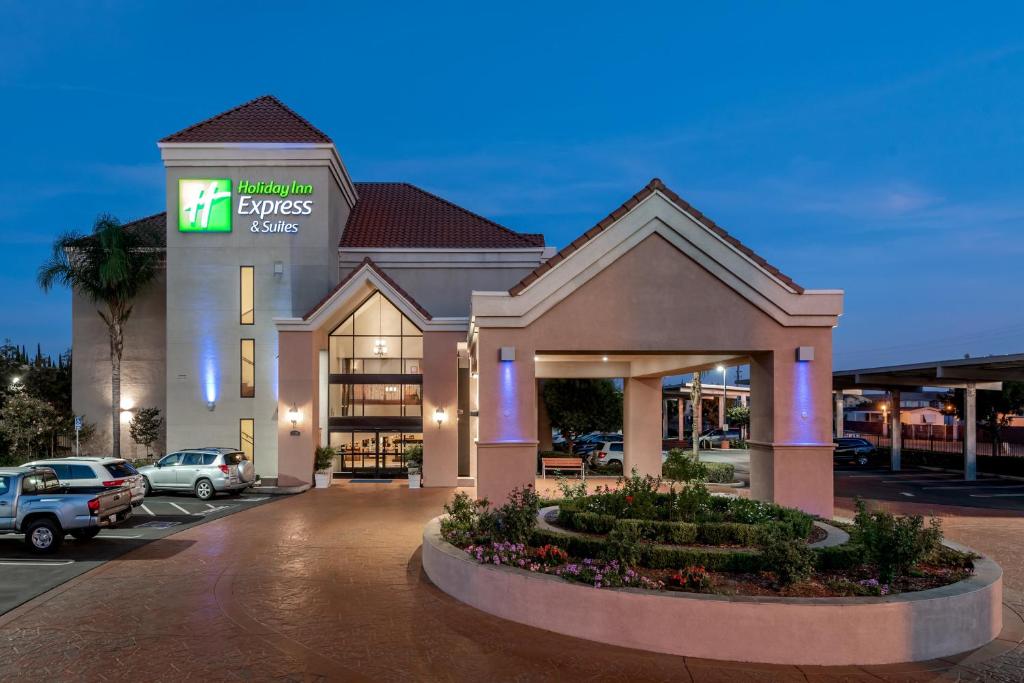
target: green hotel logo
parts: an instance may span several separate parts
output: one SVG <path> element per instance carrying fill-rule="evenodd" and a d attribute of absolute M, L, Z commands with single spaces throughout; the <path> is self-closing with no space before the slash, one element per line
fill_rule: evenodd
<path fill-rule="evenodd" d="M 225 178 L 218 179 L 179 179 L 179 201 L 178 224 L 180 232 L 231 232 L 232 228 L 231 218 L 232 212 L 232 180 Z"/>

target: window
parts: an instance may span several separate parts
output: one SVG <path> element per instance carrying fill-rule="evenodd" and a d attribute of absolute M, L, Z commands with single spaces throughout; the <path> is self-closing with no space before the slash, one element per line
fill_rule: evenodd
<path fill-rule="evenodd" d="M 240 449 L 244 454 L 244 458 L 251 462 L 254 462 L 254 419 L 250 418 L 240 419 Z M 242 460 L 237 456 L 241 454 L 227 454 L 224 459 L 225 465 L 237 464 Z"/>
<path fill-rule="evenodd" d="M 255 296 L 254 287 L 254 266 L 240 266 L 240 324 L 245 325 L 253 325 L 255 321 L 254 310 L 254 300 Z"/>
<path fill-rule="evenodd" d="M 119 463 L 111 463 L 104 465 L 105 469 L 113 476 L 122 478 L 132 476 L 138 474 L 137 470 L 129 463 L 125 462 L 121 462 Z"/>
<path fill-rule="evenodd" d="M 181 453 L 175 453 L 166 456 L 157 463 L 162 467 L 173 466 L 178 465 L 181 459 L 182 455 Z"/>
<path fill-rule="evenodd" d="M 422 374 L 423 341 L 422 332 L 379 292 L 375 292 L 332 332 L 330 338 L 330 372 L 335 374 Z"/>
<path fill-rule="evenodd" d="M 218 456 L 215 454 L 210 453 L 210 454 L 203 454 L 203 460 L 202 465 L 214 465 Z"/>
<path fill-rule="evenodd" d="M 4 476 L 0 476 L 0 495 L 3 495 L 9 492 L 10 488 L 10 477 Z"/>
<path fill-rule="evenodd" d="M 254 339 L 242 339 L 240 356 L 241 360 L 241 372 L 240 395 L 243 398 L 253 398 L 255 395 L 255 369 L 254 365 L 255 355 L 255 343 Z"/>
<path fill-rule="evenodd" d="M 329 417 L 377 416 L 422 416 L 422 386 L 417 384 L 343 384 L 334 383 L 329 386 Z"/>
<path fill-rule="evenodd" d="M 184 466 L 195 466 L 203 464 L 203 453 L 185 453 L 181 464 Z"/>
<path fill-rule="evenodd" d="M 91 479 L 95 478 L 95 475 L 91 467 L 86 465 L 69 465 L 69 474 L 68 478 L 72 480 Z"/>

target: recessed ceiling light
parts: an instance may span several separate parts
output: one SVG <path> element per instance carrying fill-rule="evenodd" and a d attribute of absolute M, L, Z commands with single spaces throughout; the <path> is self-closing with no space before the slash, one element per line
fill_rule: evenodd
<path fill-rule="evenodd" d="M 603 356 L 602 359 L 602 361 L 606 362 L 608 361 L 608 357 L 607 356 Z"/>

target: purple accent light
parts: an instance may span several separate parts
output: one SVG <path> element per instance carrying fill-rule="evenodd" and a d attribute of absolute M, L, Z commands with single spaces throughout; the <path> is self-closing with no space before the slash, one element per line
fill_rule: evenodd
<path fill-rule="evenodd" d="M 811 371 L 811 366 L 806 362 L 796 362 L 794 365 L 793 402 L 791 409 L 791 418 L 792 432 L 788 441 L 800 443 L 815 443 L 813 412 L 813 393 Z"/>
<path fill-rule="evenodd" d="M 516 441 L 519 437 L 518 431 L 519 425 L 519 404 L 518 387 L 516 373 L 516 362 L 499 362 L 499 405 L 500 441 Z"/>

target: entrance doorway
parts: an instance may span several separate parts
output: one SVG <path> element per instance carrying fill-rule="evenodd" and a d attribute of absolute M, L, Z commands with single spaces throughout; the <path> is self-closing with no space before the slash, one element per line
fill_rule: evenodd
<path fill-rule="evenodd" d="M 406 451 L 409 447 L 422 444 L 422 434 L 393 431 L 374 430 L 360 431 L 342 431 L 332 430 L 330 434 L 330 446 L 338 452 L 334 471 L 335 475 L 372 478 L 402 477 L 407 475 Z"/>

